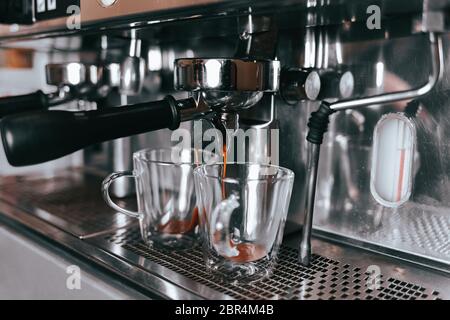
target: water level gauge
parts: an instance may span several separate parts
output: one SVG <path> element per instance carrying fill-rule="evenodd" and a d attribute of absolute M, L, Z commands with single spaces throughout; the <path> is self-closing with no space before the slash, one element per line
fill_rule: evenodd
<path fill-rule="evenodd" d="M 406 202 L 410 198 L 413 181 L 413 167 L 416 139 L 416 131 L 414 123 L 402 113 L 391 113 L 382 117 L 375 128 L 374 132 L 372 164 L 371 173 L 371 192 L 376 201 L 387 207 L 397 207 Z"/>

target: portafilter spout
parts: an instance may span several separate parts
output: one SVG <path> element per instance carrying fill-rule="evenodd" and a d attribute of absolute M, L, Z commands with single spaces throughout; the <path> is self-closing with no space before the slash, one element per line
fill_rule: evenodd
<path fill-rule="evenodd" d="M 309 130 L 306 140 L 310 143 L 307 171 L 307 188 L 303 232 L 299 248 L 299 263 L 305 266 L 309 266 L 311 259 L 311 237 L 314 212 L 315 195 L 317 184 L 318 168 L 320 153 L 320 145 L 322 144 L 324 136 L 328 128 L 329 118 L 333 113 L 341 110 L 354 109 L 372 105 L 392 103 L 399 101 L 417 98 L 428 94 L 435 86 L 442 74 L 443 70 L 443 61 L 442 40 L 440 36 L 430 32 L 429 39 L 432 61 L 432 69 L 428 81 L 420 87 L 404 91 L 388 93 L 368 97 L 343 100 L 331 103 L 323 102 L 317 111 L 312 113 L 308 124 Z"/>

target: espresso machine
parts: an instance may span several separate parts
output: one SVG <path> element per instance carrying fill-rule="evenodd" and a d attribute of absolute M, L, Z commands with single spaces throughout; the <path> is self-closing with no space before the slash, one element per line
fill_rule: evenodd
<path fill-rule="evenodd" d="M 0 20 L 0 134 L 3 147 L 0 151 L 0 237 L 29 243 L 73 265 L 78 265 L 96 281 L 119 298 L 209 299 L 383 299 L 422 300 L 450 299 L 450 147 L 446 141 L 450 134 L 449 58 L 449 35 L 450 1 L 336 0 L 245 1 L 221 0 L 183 1 L 65 0 L 57 1 L 22 0 L 1 2 Z M 100 184 L 109 171 L 132 170 L 132 154 L 139 149 L 169 147 L 179 143 L 179 129 L 191 132 L 187 143 L 202 146 L 205 131 L 213 126 L 232 139 L 236 132 L 251 129 L 256 134 L 238 143 L 244 154 L 242 161 L 270 163 L 291 169 L 296 176 L 276 272 L 267 279 L 243 285 L 218 281 L 205 271 L 200 250 L 161 251 L 142 244 L 137 222 L 108 208 L 101 197 Z M 112 189 L 118 204 L 134 207 L 134 184 L 122 180 Z M 45 285 L 50 295 L 62 295 L 54 285 L 55 279 Z M 1 292 L 14 293 L 14 280 L 9 281 Z M 0 247 L 6 257 L 15 246 Z M 18 268 L 11 278 L 22 276 Z"/>

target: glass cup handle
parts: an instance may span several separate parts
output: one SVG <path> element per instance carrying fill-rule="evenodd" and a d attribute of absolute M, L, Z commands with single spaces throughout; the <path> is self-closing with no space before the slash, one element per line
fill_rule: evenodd
<path fill-rule="evenodd" d="M 222 201 L 213 211 L 211 217 L 211 221 L 210 238 L 212 241 L 213 246 L 219 255 L 227 257 L 235 257 L 239 255 L 239 251 L 236 247 L 232 245 L 232 241 L 229 229 L 231 216 L 235 209 L 239 208 L 239 195 L 231 194 L 228 198 Z"/>
<path fill-rule="evenodd" d="M 109 191 L 111 184 L 117 179 L 123 177 L 132 178 L 136 177 L 134 173 L 130 171 L 126 171 L 122 172 L 115 172 L 106 177 L 102 183 L 102 194 L 104 199 L 111 208 L 119 212 L 127 215 L 131 217 L 141 219 L 143 216 L 143 214 L 125 209 L 119 206 L 111 199 Z"/>

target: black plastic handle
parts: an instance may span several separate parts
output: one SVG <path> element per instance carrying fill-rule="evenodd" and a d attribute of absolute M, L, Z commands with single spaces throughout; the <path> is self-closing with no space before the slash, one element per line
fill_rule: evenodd
<path fill-rule="evenodd" d="M 82 112 L 56 111 L 33 112 L 6 117 L 0 123 L 0 130 L 6 155 L 10 164 L 14 166 L 23 166 L 37 164 L 56 159 L 72 153 L 83 148 L 93 144 L 141 133 L 165 128 L 174 129 L 179 128 L 180 118 L 176 105 L 176 100 L 169 95 L 165 100 L 124 107 Z"/>
<path fill-rule="evenodd" d="M 0 98 L 0 119 L 6 116 L 25 112 L 32 111 L 40 110 L 44 110 L 48 108 L 48 98 L 46 94 L 39 90 L 37 92 L 25 95 L 15 96 Z"/>

